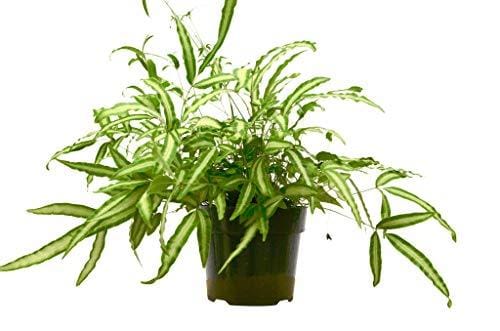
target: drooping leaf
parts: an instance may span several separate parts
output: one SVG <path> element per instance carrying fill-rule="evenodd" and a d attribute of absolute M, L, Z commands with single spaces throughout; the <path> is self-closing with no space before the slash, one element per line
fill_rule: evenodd
<path fill-rule="evenodd" d="M 452 303 L 450 298 L 450 294 L 446 284 L 429 259 L 420 251 L 404 239 L 397 235 L 387 233 L 386 237 L 395 249 L 405 256 L 423 272 L 427 278 L 429 278 L 436 288 L 444 295 L 448 298 L 448 307 L 451 307 Z"/>
<path fill-rule="evenodd" d="M 106 231 L 102 231 L 97 234 L 95 238 L 91 252 L 88 260 L 82 270 L 77 280 L 76 285 L 77 286 L 81 285 L 93 270 L 94 270 L 97 263 L 100 258 L 105 246 Z"/>
<path fill-rule="evenodd" d="M 285 149 L 293 148 L 293 144 L 287 141 L 281 140 L 270 140 L 266 145 L 264 152 L 268 153 L 269 154 L 273 154 L 277 152 L 279 152 Z"/>
<path fill-rule="evenodd" d="M 197 210 L 197 236 L 199 248 L 200 258 L 201 258 L 202 266 L 205 267 L 207 262 L 211 238 L 212 229 L 212 225 L 209 216 L 205 210 Z"/>
<path fill-rule="evenodd" d="M 202 80 L 194 84 L 193 86 L 199 89 L 205 89 L 213 87 L 216 85 L 230 82 L 236 80 L 236 78 L 233 74 L 222 73 Z"/>
<path fill-rule="evenodd" d="M 293 163 L 298 169 L 301 174 L 304 181 L 308 186 L 313 186 L 313 184 L 308 174 L 300 157 L 298 153 L 292 150 L 287 150 L 287 152 L 286 152 L 290 158 L 293 162 Z"/>
<path fill-rule="evenodd" d="M 147 228 L 146 224 L 144 223 L 139 214 L 136 214 L 132 223 L 131 224 L 129 232 L 129 241 L 131 245 L 132 250 L 135 251 L 139 246 L 144 238 L 146 234 Z"/>
<path fill-rule="evenodd" d="M 138 187 L 146 184 L 150 182 L 147 180 L 129 180 L 127 181 L 121 181 L 117 183 L 111 184 L 101 188 L 96 192 L 100 193 L 113 194 L 117 192 L 124 191 L 130 191 Z"/>
<path fill-rule="evenodd" d="M 33 214 L 40 215 L 57 215 L 68 216 L 87 219 L 93 215 L 95 211 L 94 209 L 83 205 L 66 203 L 57 203 L 51 204 L 46 206 L 34 209 L 29 209 L 28 212 Z"/>
<path fill-rule="evenodd" d="M 179 145 L 178 137 L 172 132 L 169 132 L 166 136 L 162 151 L 161 163 L 164 169 L 166 169 L 170 168 L 171 163 L 173 160 L 177 152 Z"/>
<path fill-rule="evenodd" d="M 390 170 L 383 173 L 377 178 L 376 183 L 376 188 L 380 188 L 385 185 L 394 180 L 408 177 L 407 173 L 406 173 L 402 171 L 394 170 Z"/>
<path fill-rule="evenodd" d="M 246 231 L 240 242 L 236 248 L 230 255 L 226 260 L 224 264 L 218 273 L 221 274 L 234 259 L 247 247 L 257 234 L 259 227 L 259 222 L 256 222 L 250 226 Z"/>
<path fill-rule="evenodd" d="M 380 281 L 382 265 L 381 246 L 380 239 L 376 230 L 371 237 L 369 251 L 370 261 L 370 265 L 373 277 L 373 285 L 375 288 Z"/>
<path fill-rule="evenodd" d="M 454 230 L 433 206 L 419 197 L 412 193 L 397 187 L 389 187 L 384 189 L 391 194 L 397 196 L 415 203 L 430 213 L 432 213 L 432 217 L 436 219 L 440 224 L 443 227 L 451 233 L 452 240 L 456 242 L 456 233 Z"/>
<path fill-rule="evenodd" d="M 95 121 L 99 123 L 100 122 L 105 119 L 108 119 L 113 116 L 120 116 L 129 115 L 129 113 L 133 111 L 137 111 L 142 112 L 152 117 L 157 117 L 160 115 L 156 111 L 149 108 L 143 105 L 136 103 L 120 103 L 111 108 L 105 109 L 100 110 L 96 112 L 95 117 Z"/>
<path fill-rule="evenodd" d="M 222 46 L 227 36 L 234 13 L 235 8 L 237 4 L 237 0 L 225 0 L 224 6 L 222 10 L 220 24 L 219 26 L 218 39 L 210 52 L 208 53 L 200 67 L 200 72 L 203 72 L 206 67 L 211 63 L 214 58 L 216 54 Z"/>
<path fill-rule="evenodd" d="M 301 98 L 307 93 L 317 87 L 329 81 L 331 79 L 324 77 L 317 77 L 303 83 L 298 87 L 297 87 L 295 91 L 291 93 L 284 103 L 283 110 L 284 114 L 289 114 L 290 111 L 295 104 L 300 101 Z"/>
<path fill-rule="evenodd" d="M 302 51 L 295 54 L 290 57 L 279 66 L 275 72 L 271 77 L 268 82 L 264 95 L 264 98 L 267 99 L 270 95 L 276 89 L 278 81 L 279 78 L 285 69 L 298 57 L 304 53 L 304 51 Z"/>
<path fill-rule="evenodd" d="M 186 77 L 188 82 L 192 85 L 196 76 L 196 60 L 190 36 L 186 28 L 182 22 L 180 18 L 176 17 L 175 19 L 177 27 L 177 31 L 182 49 L 183 54 L 183 58 L 186 71 Z"/>
<path fill-rule="evenodd" d="M 223 220 L 225 216 L 226 208 L 226 194 L 223 192 L 222 192 L 218 194 L 215 200 L 215 204 L 217 209 L 218 220 Z"/>
<path fill-rule="evenodd" d="M 152 228 L 151 220 L 153 216 L 154 208 L 154 206 L 153 199 L 148 191 L 146 191 L 137 202 L 137 209 L 142 219 L 148 227 L 148 228 Z"/>
<path fill-rule="evenodd" d="M 81 171 L 93 176 L 102 177 L 106 177 L 110 178 L 113 177 L 118 169 L 98 164 L 89 163 L 81 162 L 72 162 L 64 160 L 57 159 L 57 161 L 74 170 Z"/>
<path fill-rule="evenodd" d="M 241 215 L 246 209 L 250 204 L 255 193 L 255 189 L 251 182 L 247 182 L 243 187 L 240 192 L 236 206 L 230 218 L 231 221 L 235 219 Z"/>
<path fill-rule="evenodd" d="M 190 176 L 188 181 L 186 185 L 179 195 L 179 199 L 182 199 L 189 191 L 193 185 L 205 171 L 210 164 L 213 158 L 217 152 L 216 149 L 212 149 L 203 153 L 199 156 L 198 160 L 195 164 L 193 173 Z"/>
<path fill-rule="evenodd" d="M 103 222 L 107 219 L 113 219 L 117 217 L 120 219 L 124 217 L 132 218 L 135 213 L 137 203 L 144 193 L 146 189 L 145 187 L 139 187 L 132 191 L 117 195 L 112 197 L 98 209 L 97 209 L 95 214 L 83 224 L 80 230 L 73 238 L 65 253 L 65 256 L 81 241 L 88 236 L 91 231 L 96 228 L 99 223 Z"/>
<path fill-rule="evenodd" d="M 152 279 L 148 281 L 143 282 L 143 284 L 152 284 L 166 275 L 177 258 L 180 252 L 195 228 L 197 224 L 198 219 L 198 215 L 195 210 L 185 217 L 176 229 L 174 234 L 172 236 L 168 241 L 163 249 L 161 265 L 158 271 L 157 276 Z"/>
<path fill-rule="evenodd" d="M 86 138 L 88 139 L 81 140 L 75 143 L 60 150 L 53 155 L 47 164 L 47 168 L 50 161 L 51 161 L 63 155 L 77 151 L 80 151 L 88 147 L 92 146 L 97 142 L 96 138 L 94 136 L 90 137 Z"/>

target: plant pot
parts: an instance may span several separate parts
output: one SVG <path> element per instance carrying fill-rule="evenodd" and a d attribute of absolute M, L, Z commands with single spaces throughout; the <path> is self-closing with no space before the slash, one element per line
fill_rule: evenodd
<path fill-rule="evenodd" d="M 209 208 L 212 222 L 212 237 L 206 271 L 207 275 L 207 291 L 208 299 L 213 301 L 217 299 L 224 300 L 231 305 L 246 305 L 250 306 L 275 305 L 283 300 L 292 301 L 294 292 L 296 266 L 298 254 L 300 235 L 304 230 L 305 222 L 306 208 L 278 209 L 274 216 L 269 220 L 269 233 L 266 241 L 262 241 L 262 237 L 259 233 L 241 254 L 219 275 L 218 272 L 224 263 L 239 243 L 245 231 L 244 227 L 236 220 L 232 222 L 228 221 L 233 209 L 228 207 L 225 219 L 221 221 L 217 220 L 215 208 Z"/>

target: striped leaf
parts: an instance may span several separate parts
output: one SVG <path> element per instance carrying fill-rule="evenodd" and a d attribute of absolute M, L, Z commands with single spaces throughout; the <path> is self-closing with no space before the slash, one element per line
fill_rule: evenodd
<path fill-rule="evenodd" d="M 203 268 L 205 267 L 207 262 L 210 244 L 212 230 L 212 226 L 211 221 L 206 211 L 202 210 L 197 210 L 197 236 L 200 256 Z"/>
<path fill-rule="evenodd" d="M 397 196 L 415 203 L 430 213 L 432 213 L 432 217 L 436 219 L 440 224 L 443 227 L 450 232 L 453 242 L 457 240 L 455 231 L 432 205 L 420 198 L 414 194 L 400 188 L 394 187 L 389 187 L 384 189 L 391 194 Z"/>
<path fill-rule="evenodd" d="M 72 162 L 58 159 L 57 161 L 70 168 L 74 170 L 87 173 L 89 175 L 100 177 L 106 177 L 110 178 L 113 177 L 118 169 L 102 165 L 90 163 L 78 162 Z"/>
<path fill-rule="evenodd" d="M 344 200 L 349 206 L 355 219 L 360 227 L 362 223 L 362 219 L 356 202 L 352 194 L 351 190 L 347 184 L 346 180 L 343 176 L 332 169 L 323 170 L 328 179 L 329 183 L 331 189 L 337 189 Z"/>
<path fill-rule="evenodd" d="M 195 87 L 199 89 L 205 89 L 213 87 L 217 85 L 226 83 L 237 80 L 236 79 L 236 78 L 233 74 L 222 73 L 202 80 L 193 85 Z"/>
<path fill-rule="evenodd" d="M 384 193 L 381 192 L 382 196 L 381 211 L 381 219 L 385 219 L 390 217 L 391 215 L 391 209 L 388 198 L 387 197 Z"/>
<path fill-rule="evenodd" d="M 255 189 L 251 182 L 247 182 L 243 187 L 240 192 L 236 206 L 230 218 L 230 222 L 231 221 L 235 219 L 241 215 L 247 208 L 250 204 L 255 193 Z"/>
<path fill-rule="evenodd" d="M 101 188 L 97 191 L 99 193 L 114 194 L 118 192 L 125 191 L 130 191 L 138 187 L 146 184 L 150 182 L 147 180 L 130 180 L 128 181 L 123 181 L 109 185 L 106 186 Z"/>
<path fill-rule="evenodd" d="M 429 259 L 420 251 L 408 242 L 399 236 L 394 234 L 386 234 L 386 237 L 395 249 L 405 256 L 423 272 L 427 278 L 429 278 L 436 288 L 444 295 L 448 298 L 448 307 L 451 307 L 452 303 L 450 298 L 450 294 L 446 284 Z"/>
<path fill-rule="evenodd" d="M 284 197 L 280 195 L 269 198 L 264 204 L 265 212 L 265 217 L 268 219 L 272 217 L 275 213 L 278 208 L 283 201 Z"/>
<path fill-rule="evenodd" d="M 394 180 L 408 177 L 408 176 L 405 172 L 396 170 L 390 170 L 383 173 L 377 178 L 376 183 L 376 188 L 380 188 L 385 185 Z"/>
<path fill-rule="evenodd" d="M 110 146 L 109 148 L 109 152 L 114 162 L 118 168 L 122 168 L 127 166 L 130 165 L 131 162 L 124 156 L 120 153 L 118 151 L 115 147 Z"/>
<path fill-rule="evenodd" d="M 120 220 L 127 215 L 130 219 L 135 213 L 135 206 L 146 190 L 143 186 L 128 193 L 116 195 L 112 197 L 99 208 L 93 216 L 85 222 L 80 230 L 72 239 L 64 255 L 65 256 L 81 241 L 87 237 L 92 230 L 96 228 L 98 224 L 108 219 L 114 220 L 117 216 Z"/>
<path fill-rule="evenodd" d="M 196 76 L 196 61 L 192 44 L 191 39 L 188 32 L 186 28 L 180 19 L 180 18 L 176 17 L 175 19 L 177 27 L 177 31 L 182 49 L 184 65 L 185 65 L 187 81 L 192 85 Z"/>
<path fill-rule="evenodd" d="M 253 182 L 262 195 L 267 196 L 272 196 L 274 189 L 270 180 L 268 172 L 266 167 L 264 158 L 259 158 L 254 164 L 253 168 L 252 166 L 251 177 Z"/>
<path fill-rule="evenodd" d="M 195 127 L 200 128 L 209 128 L 219 130 L 223 128 L 222 123 L 217 120 L 213 118 L 208 116 L 203 116 L 205 117 L 201 117 L 196 123 Z"/>
<path fill-rule="evenodd" d="M 418 224 L 428 220 L 433 217 L 433 213 L 411 213 L 405 214 L 397 215 L 382 219 L 382 221 L 377 225 L 377 229 L 382 229 L 386 230 L 391 229 L 396 229 L 410 226 Z"/>
<path fill-rule="evenodd" d="M 174 105 L 168 93 L 159 83 L 159 82 L 153 79 L 148 79 L 143 82 L 150 87 L 159 95 L 161 104 L 163 108 L 164 117 L 168 128 L 172 128 L 174 123 L 175 118 L 175 114 Z"/>
<path fill-rule="evenodd" d="M 143 282 L 143 284 L 152 284 L 166 275 L 177 258 L 180 252 L 190 236 L 193 231 L 197 225 L 198 219 L 198 214 L 194 211 L 185 217 L 176 229 L 175 232 L 163 248 L 163 251 L 161 261 L 161 265 L 159 269 L 156 277 L 148 281 Z"/>
<path fill-rule="evenodd" d="M 380 281 L 381 275 L 382 264 L 381 247 L 380 239 L 376 230 L 372 235 L 370 241 L 369 253 L 370 259 L 370 265 L 373 277 L 373 285 L 374 287 L 378 285 Z"/>
<path fill-rule="evenodd" d="M 182 115 L 182 119 L 183 121 L 187 120 L 188 116 L 193 113 L 195 112 L 201 107 L 206 104 L 213 99 L 217 97 L 222 93 L 226 91 L 222 90 L 217 90 L 210 93 L 204 95 L 197 99 L 188 107 L 187 107 Z"/>
<path fill-rule="evenodd" d="M 318 192 L 315 188 L 305 185 L 297 183 L 296 183 L 286 186 L 284 194 L 288 197 L 297 198 L 305 198 L 313 196 L 315 196 Z"/>
<path fill-rule="evenodd" d="M 329 81 L 331 79 L 324 77 L 317 77 L 303 83 L 288 97 L 284 103 L 283 110 L 284 114 L 288 114 L 294 105 L 298 103 L 305 94 L 317 87 Z"/>
<path fill-rule="evenodd" d="M 179 195 L 179 199 L 182 199 L 190 190 L 194 183 L 198 181 L 198 180 L 206 170 L 211 164 L 213 158 L 218 151 L 215 149 L 211 149 L 201 154 L 198 159 L 194 166 L 194 171 L 190 176 L 188 181 L 186 185 Z"/>
<path fill-rule="evenodd" d="M 116 172 L 117 173 L 113 176 L 116 178 L 121 178 L 132 175 L 140 173 L 144 173 L 150 171 L 156 167 L 157 163 L 155 160 L 149 159 L 144 159 L 136 161 L 127 166 L 122 168 Z"/>
<path fill-rule="evenodd" d="M 233 190 L 237 188 L 241 185 L 245 183 L 245 181 L 246 181 L 244 177 L 236 176 L 237 177 L 229 178 L 227 181 L 223 182 L 222 187 L 225 191 L 229 191 Z"/>
<path fill-rule="evenodd" d="M 295 54 L 290 57 L 279 66 L 275 72 L 271 77 L 268 82 L 265 92 L 264 97 L 266 99 L 274 92 L 278 84 L 279 79 L 284 70 L 299 56 L 303 54 L 306 51 L 302 51 Z"/>
<path fill-rule="evenodd" d="M 94 145 L 97 141 L 95 137 L 91 137 L 84 140 L 81 140 L 69 146 L 67 146 L 57 152 L 50 158 L 49 162 L 63 155 L 78 151 L 80 151 L 86 148 Z"/>
<path fill-rule="evenodd" d="M 174 158 L 178 150 L 179 146 L 179 140 L 177 135 L 171 132 L 170 132 L 166 135 L 164 145 L 162 149 L 162 154 L 161 163 L 163 168 L 166 169 L 170 168 L 170 165 Z"/>
<path fill-rule="evenodd" d="M 247 229 L 245 233 L 240 242 L 236 248 L 230 255 L 226 260 L 224 264 L 218 273 L 221 274 L 227 267 L 237 256 L 243 252 L 245 248 L 249 245 L 256 235 L 258 231 L 259 227 L 259 222 L 255 222 Z"/>
<path fill-rule="evenodd" d="M 151 220 L 153 216 L 154 208 L 153 204 L 153 200 L 148 191 L 146 191 L 142 196 L 137 203 L 137 209 L 142 219 L 149 229 L 150 228 L 152 227 Z"/>
<path fill-rule="evenodd" d="M 94 270 L 97 263 L 100 258 L 105 246 L 106 231 L 102 231 L 97 234 L 94 241 L 93 246 L 91 250 L 89 258 L 82 270 L 77 280 L 76 285 L 77 286 L 81 285 L 93 270 Z"/>
<path fill-rule="evenodd" d="M 105 134 L 116 133 L 117 128 L 116 127 L 124 124 L 129 126 L 132 121 L 137 121 L 147 119 L 151 119 L 151 116 L 146 114 L 139 114 L 137 115 L 132 115 L 124 117 L 114 121 L 110 122 L 102 127 L 100 131 L 100 134 Z M 127 132 L 125 133 L 127 133 L 131 130 L 127 129 L 125 130 L 119 132 L 121 133 Z"/>
<path fill-rule="evenodd" d="M 360 102 L 366 104 L 379 110 L 383 112 L 384 112 L 383 108 L 365 96 L 359 95 L 358 93 L 340 92 L 333 91 L 328 93 L 328 96 L 339 99 L 344 100 L 348 100 L 356 102 Z"/>
<path fill-rule="evenodd" d="M 223 192 L 222 192 L 218 194 L 215 200 L 215 205 L 217 210 L 218 220 L 223 220 L 225 216 L 226 208 L 226 194 Z"/>
<path fill-rule="evenodd" d="M 40 215 L 57 215 L 68 216 L 87 219 L 93 215 L 95 211 L 94 209 L 83 205 L 66 203 L 57 203 L 51 204 L 46 206 L 35 209 L 29 209 L 28 212 L 33 214 Z"/>
<path fill-rule="evenodd" d="M 104 160 L 108 153 L 110 144 L 108 143 L 103 143 L 99 148 L 97 152 L 94 160 L 94 164 L 99 164 Z M 94 176 L 90 175 L 88 175 L 87 178 L 87 184 L 89 187 L 92 182 L 93 182 Z"/>
<path fill-rule="evenodd" d="M 95 115 L 95 120 L 98 124 L 105 119 L 107 119 L 112 116 L 120 116 L 129 115 L 129 112 L 133 111 L 137 111 L 145 113 L 153 117 L 158 117 L 158 113 L 143 105 L 136 103 L 122 103 L 114 106 L 114 107 L 97 111 Z"/>
<path fill-rule="evenodd" d="M 140 217 L 141 216 L 137 213 L 134 218 L 133 222 L 131 224 L 129 231 L 129 241 L 131 245 L 132 250 L 135 251 L 140 245 L 145 236 L 147 231 L 147 227 L 146 225 Z"/>
<path fill-rule="evenodd" d="M 281 140 L 271 140 L 266 144 L 264 152 L 269 154 L 273 154 L 281 151 L 285 149 L 293 148 L 293 144 L 287 141 Z"/>
<path fill-rule="evenodd" d="M 292 150 L 289 150 L 286 152 L 290 158 L 293 162 L 293 163 L 298 169 L 301 174 L 304 181 L 308 186 L 313 186 L 313 184 L 305 168 L 301 159 L 301 158 L 297 152 Z"/>
<path fill-rule="evenodd" d="M 200 72 L 203 72 L 206 67 L 210 65 L 216 54 L 222 46 L 227 36 L 234 13 L 235 8 L 237 4 L 237 0 L 225 0 L 225 4 L 222 10 L 220 23 L 219 26 L 218 39 L 210 52 L 208 53 L 200 67 Z"/>

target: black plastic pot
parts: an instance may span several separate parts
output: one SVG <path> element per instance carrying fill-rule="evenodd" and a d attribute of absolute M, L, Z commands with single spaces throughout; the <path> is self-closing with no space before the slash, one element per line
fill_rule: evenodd
<path fill-rule="evenodd" d="M 231 222 L 227 221 L 233 209 L 228 208 L 225 220 L 218 221 L 214 208 L 209 208 L 213 226 L 212 237 L 206 271 L 207 275 L 207 291 L 208 299 L 213 301 L 217 299 L 224 300 L 231 305 L 246 305 L 250 306 L 275 305 L 283 300 L 292 301 L 294 292 L 296 266 L 301 232 L 304 232 L 306 208 L 278 209 L 276 213 L 269 221 L 270 226 L 267 239 L 264 243 L 259 233 L 244 251 L 219 275 L 218 272 L 226 260 L 239 243 L 246 229 L 236 220 Z"/>

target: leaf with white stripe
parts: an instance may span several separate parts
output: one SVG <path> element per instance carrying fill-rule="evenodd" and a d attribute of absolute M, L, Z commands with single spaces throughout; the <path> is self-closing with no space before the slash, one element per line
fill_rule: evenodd
<path fill-rule="evenodd" d="M 194 171 L 190 175 L 189 179 L 186 185 L 179 195 L 179 199 L 182 199 L 190 190 L 194 183 L 198 181 L 198 180 L 203 174 L 206 170 L 211 164 L 213 158 L 217 152 L 215 148 L 202 153 L 199 157 L 197 161 L 194 166 Z"/>
<path fill-rule="evenodd" d="M 193 85 L 197 88 L 200 89 L 205 89 L 213 87 L 217 85 L 226 83 L 237 80 L 236 79 L 236 78 L 233 74 L 222 73 L 202 80 Z"/>
<path fill-rule="evenodd" d="M 289 113 L 293 106 L 297 104 L 301 100 L 304 95 L 312 90 L 317 87 L 329 81 L 331 79 L 324 77 L 317 77 L 303 83 L 298 87 L 297 87 L 295 91 L 291 93 L 284 103 L 283 110 L 284 114 L 289 114 Z"/>
<path fill-rule="evenodd" d="M 426 221 L 433 217 L 433 213 L 427 213 L 415 213 L 403 214 L 392 216 L 385 218 L 377 225 L 377 229 L 381 229 L 385 230 L 392 229 L 396 229 L 410 226 L 418 224 Z"/>
<path fill-rule="evenodd" d="M 266 145 L 264 151 L 266 153 L 270 154 L 274 154 L 276 153 L 293 147 L 293 144 L 287 141 L 281 140 L 270 140 Z"/>
<path fill-rule="evenodd" d="M 196 76 L 196 60 L 190 36 L 186 28 L 179 17 L 175 17 L 177 27 L 177 31 L 182 49 L 187 81 L 192 85 Z"/>
<path fill-rule="evenodd" d="M 205 210 L 197 210 L 197 236 L 200 256 L 203 268 L 205 267 L 207 262 L 211 238 L 212 226 L 210 218 L 208 214 Z"/>
<path fill-rule="evenodd" d="M 259 158 L 253 165 L 251 173 L 251 177 L 255 185 L 262 195 L 267 196 L 272 196 L 274 189 L 270 180 L 264 158 Z"/>
<path fill-rule="evenodd" d="M 157 163 L 156 161 L 149 158 L 145 159 L 135 161 L 129 165 L 118 170 L 114 176 L 116 178 L 120 178 L 136 174 L 143 173 L 150 171 L 156 167 Z"/>
<path fill-rule="evenodd" d="M 153 284 L 158 280 L 164 277 L 169 271 L 171 267 L 176 260 L 179 254 L 182 249 L 195 228 L 196 228 L 198 219 L 198 215 L 195 210 L 185 217 L 176 229 L 175 232 L 167 242 L 163 250 L 161 261 L 161 265 L 158 271 L 157 276 L 152 279 L 148 281 L 143 282 L 143 284 Z"/>
<path fill-rule="evenodd" d="M 159 95 L 161 104 L 162 105 L 165 118 L 168 127 L 170 130 L 173 126 L 175 118 L 175 114 L 174 105 L 168 93 L 156 80 L 152 79 L 148 79 L 143 81 L 150 87 Z"/>
<path fill-rule="evenodd" d="M 250 226 L 246 231 L 240 242 L 236 248 L 230 255 L 226 260 L 224 264 L 220 270 L 219 270 L 218 274 L 221 274 L 236 257 L 244 251 L 248 245 L 249 245 L 256 235 L 258 231 L 259 227 L 259 222 L 256 222 Z"/>
<path fill-rule="evenodd" d="M 56 215 L 67 216 L 86 219 L 90 217 L 95 213 L 95 209 L 82 205 L 77 204 L 63 203 L 57 203 L 51 204 L 46 206 L 34 209 L 29 209 L 28 212 L 33 214 L 40 215 Z"/>
<path fill-rule="evenodd" d="M 220 192 L 217 196 L 215 200 L 215 204 L 217 211 L 218 220 L 223 220 L 225 216 L 226 208 L 226 196 L 225 192 Z"/>
<path fill-rule="evenodd" d="M 255 193 L 255 189 L 251 182 L 247 182 L 243 187 L 240 192 L 236 206 L 230 218 L 230 222 L 231 221 L 235 219 L 241 215 L 248 207 L 250 205 Z"/>
<path fill-rule="evenodd" d="M 380 281 L 381 275 L 382 265 L 381 246 L 380 239 L 376 230 L 372 235 L 370 241 L 369 253 L 370 261 L 370 265 L 373 277 L 373 285 L 374 287 L 378 285 Z"/>
<path fill-rule="evenodd" d="M 451 307 L 452 303 L 449 291 L 445 282 L 438 272 L 434 267 L 430 260 L 420 251 L 408 242 L 399 236 L 394 234 L 386 234 L 386 237 L 395 249 L 405 256 L 407 258 L 422 271 L 427 278 L 431 280 L 435 287 L 444 295 L 448 298 L 448 307 Z"/>
<path fill-rule="evenodd" d="M 87 173 L 89 175 L 100 177 L 106 177 L 111 178 L 114 176 L 118 169 L 102 165 L 90 163 L 80 162 L 73 162 L 57 159 L 57 161 L 74 170 Z"/>
<path fill-rule="evenodd" d="M 376 183 L 376 188 L 380 188 L 385 185 L 394 180 L 398 179 L 407 178 L 408 176 L 406 172 L 395 170 L 390 170 L 383 173 L 377 178 Z"/>
<path fill-rule="evenodd" d="M 226 91 L 224 90 L 217 90 L 210 93 L 204 95 L 195 100 L 190 106 L 185 109 L 183 114 L 182 115 L 182 119 L 183 121 L 187 120 L 188 116 L 196 111 L 209 102 L 213 99 L 217 97 L 224 92 Z"/>
<path fill-rule="evenodd" d="M 105 246 L 106 231 L 102 231 L 97 234 L 94 241 L 90 254 L 89 258 L 87 262 L 81 272 L 77 280 L 76 285 L 77 286 L 81 285 L 93 270 L 94 270 L 97 263 L 100 258 Z"/>
<path fill-rule="evenodd" d="M 323 170 L 329 181 L 329 185 L 331 189 L 337 189 L 344 200 L 349 206 L 355 219 L 360 227 L 362 223 L 362 220 L 359 209 L 345 178 L 339 173 L 332 169 Z"/>

